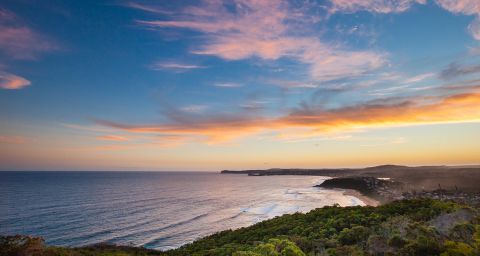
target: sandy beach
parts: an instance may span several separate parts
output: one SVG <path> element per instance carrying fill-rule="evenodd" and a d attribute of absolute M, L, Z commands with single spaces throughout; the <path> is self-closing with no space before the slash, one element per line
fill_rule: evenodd
<path fill-rule="evenodd" d="M 362 201 L 365 205 L 370 206 L 376 206 L 380 205 L 380 202 L 376 200 L 366 196 L 355 190 L 349 189 L 345 189 L 344 191 L 344 195 L 351 196 L 355 197 Z"/>

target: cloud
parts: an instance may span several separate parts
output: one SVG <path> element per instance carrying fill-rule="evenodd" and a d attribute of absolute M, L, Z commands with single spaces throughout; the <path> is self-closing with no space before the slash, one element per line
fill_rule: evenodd
<path fill-rule="evenodd" d="M 387 145 L 395 145 L 404 144 L 408 141 L 403 137 L 397 137 L 395 138 L 374 138 L 373 141 L 378 141 L 375 143 L 363 144 L 359 146 L 366 147 L 375 147 Z"/>
<path fill-rule="evenodd" d="M 480 105 L 480 94 L 476 93 L 465 93 L 438 99 L 434 102 L 421 100 L 416 98 L 392 101 L 394 103 L 376 103 L 372 102 L 353 106 L 330 110 L 318 109 L 300 109 L 279 120 L 286 125 L 305 126 L 319 132 L 323 132 L 350 129 L 383 127 L 413 125 L 435 123 L 442 123 L 472 121 L 480 121 L 480 112 L 471 108 L 478 108 Z"/>
<path fill-rule="evenodd" d="M 9 56 L 15 59 L 35 59 L 38 54 L 54 50 L 58 48 L 58 46 L 46 37 L 33 30 L 29 27 L 23 24 L 23 22 L 13 13 L 5 9 L 0 9 L 0 51 Z"/>
<path fill-rule="evenodd" d="M 480 65 L 464 66 L 462 66 L 457 63 L 451 63 L 451 64 L 441 71 L 439 75 L 441 79 L 448 80 L 455 79 L 455 78 L 467 75 L 475 74 L 480 72 Z"/>
<path fill-rule="evenodd" d="M 305 105 L 291 111 L 287 114 L 276 118 L 267 118 L 257 115 L 249 115 L 245 113 L 240 113 L 236 115 L 211 115 L 200 118 L 183 118 L 176 121 L 155 125 L 137 125 L 125 124 L 99 119 L 96 123 L 112 128 L 135 133 L 152 133 L 161 135 L 178 136 L 197 139 L 204 138 L 209 142 L 218 142 L 258 134 L 262 132 L 276 132 L 280 137 L 284 133 L 297 135 L 301 137 L 322 135 L 350 131 L 358 129 L 368 129 L 384 127 L 391 127 L 460 122 L 480 122 L 480 92 L 470 92 L 441 97 L 425 99 L 421 98 L 389 99 L 373 101 L 346 107 L 330 109 Z"/>
<path fill-rule="evenodd" d="M 200 69 L 206 68 L 208 67 L 204 66 L 189 64 L 179 63 L 173 62 L 157 62 L 153 64 L 149 67 L 153 70 L 166 70 L 185 71 L 195 69 Z"/>
<path fill-rule="evenodd" d="M 427 79 L 431 78 L 435 76 L 435 73 L 426 73 L 418 75 L 409 78 L 402 82 L 405 84 L 417 83 Z"/>
<path fill-rule="evenodd" d="M 0 88 L 5 89 L 21 89 L 31 84 L 32 83 L 28 80 L 22 77 L 12 74 L 4 72 L 0 72 Z"/>
<path fill-rule="evenodd" d="M 271 80 L 270 83 L 281 88 L 289 89 L 300 88 L 304 88 L 311 89 L 320 87 L 320 83 L 311 81 L 301 81 L 281 80 Z"/>
<path fill-rule="evenodd" d="M 20 136 L 16 136 L 0 135 L 0 143 L 9 144 L 24 144 L 28 142 L 27 138 Z"/>
<path fill-rule="evenodd" d="M 227 82 L 228 83 L 215 83 L 214 85 L 215 87 L 228 88 L 236 88 L 243 87 L 243 84 Z"/>
<path fill-rule="evenodd" d="M 61 123 L 58 124 L 62 126 L 71 129 L 82 131 L 93 133 L 110 133 L 114 131 L 111 129 L 106 128 L 102 126 L 94 125 L 96 126 L 89 126 L 77 124 Z"/>
<path fill-rule="evenodd" d="M 242 109 L 249 111 L 260 111 L 264 109 L 266 104 L 272 103 L 270 101 L 266 100 L 249 100 L 239 105 Z"/>
<path fill-rule="evenodd" d="M 189 106 L 182 107 L 181 110 L 188 113 L 201 113 L 208 109 L 208 106 L 206 105 L 187 105 Z"/>
<path fill-rule="evenodd" d="M 474 15 L 476 16 L 473 22 L 469 25 L 468 29 L 474 39 L 480 40 L 480 1 L 476 0 L 436 0 L 436 3 L 445 9 L 456 14 L 470 15 Z"/>
<path fill-rule="evenodd" d="M 126 141 L 130 140 L 127 137 L 115 135 L 106 135 L 102 136 L 96 136 L 97 140 L 110 141 L 117 141 L 119 142 Z"/>
<path fill-rule="evenodd" d="M 413 85 L 436 76 L 436 74 L 432 72 L 428 72 L 430 73 L 425 73 L 409 77 L 404 78 L 404 75 L 399 73 L 393 74 L 383 74 L 373 80 L 368 80 L 367 82 L 371 81 L 371 85 L 376 84 L 388 82 L 389 85 L 393 83 L 396 85 L 385 87 L 381 86 L 383 87 L 376 89 L 370 91 L 369 95 L 374 96 L 381 96 L 390 95 L 398 92 L 399 91 L 412 90 L 416 91 L 429 89 L 424 87 L 410 87 Z"/>
<path fill-rule="evenodd" d="M 425 4 L 427 0 L 331 0 L 332 6 L 329 12 L 343 12 L 352 13 L 360 11 L 366 11 L 370 12 L 386 14 L 391 13 L 399 13 L 404 12 L 409 9 L 412 5 L 416 3 Z"/>
<path fill-rule="evenodd" d="M 330 0 L 331 2 L 330 13 L 342 12 L 345 13 L 353 13 L 361 11 L 368 11 L 368 12 L 385 14 L 394 13 L 399 13 L 407 11 L 415 4 L 426 4 L 428 0 Z M 480 1 L 476 0 L 435 0 L 435 3 L 444 9 L 455 14 L 470 15 L 476 16 L 472 23 L 468 26 L 468 30 L 474 39 L 480 40 Z"/>
<path fill-rule="evenodd" d="M 168 11 L 163 9 L 156 6 L 146 5 L 134 2 L 130 2 L 124 5 L 127 7 L 131 7 L 129 8 L 137 9 L 143 11 L 160 14 L 172 14 L 172 13 Z"/>
<path fill-rule="evenodd" d="M 471 34 L 476 40 L 480 40 L 480 16 L 477 16 L 474 21 L 470 24 L 468 28 Z"/>
<path fill-rule="evenodd" d="M 287 1 L 261 1 L 239 0 L 228 3 L 218 0 L 203 1 L 201 5 L 187 7 L 175 15 L 171 15 L 171 20 L 137 20 L 138 24 L 155 29 L 183 29 L 195 31 L 202 33 L 204 40 L 191 52 L 195 54 L 216 56 L 228 60 L 241 60 L 255 57 L 266 60 L 277 60 L 281 58 L 288 58 L 296 60 L 309 66 L 311 77 L 320 81 L 324 81 L 359 75 L 379 67 L 385 63 L 385 55 L 374 51 L 352 51 L 342 46 L 322 41 L 314 31 L 313 26 L 317 19 L 313 19 L 306 9 L 292 7 Z"/>
<path fill-rule="evenodd" d="M 480 14 L 480 2 L 476 0 L 435 0 L 437 4 L 441 6 L 443 8 L 451 12 L 459 14 L 471 15 L 475 15 Z"/>
<path fill-rule="evenodd" d="M 353 77 L 361 75 L 369 71 L 377 69 L 387 62 L 385 54 L 376 53 L 368 51 L 346 51 L 339 49 L 334 49 L 321 44 L 318 41 L 316 46 L 313 42 L 307 47 L 308 50 L 301 56 L 303 61 L 311 64 L 311 68 L 310 72 L 312 77 L 313 78 L 319 81 L 326 81 L 349 77 Z"/>

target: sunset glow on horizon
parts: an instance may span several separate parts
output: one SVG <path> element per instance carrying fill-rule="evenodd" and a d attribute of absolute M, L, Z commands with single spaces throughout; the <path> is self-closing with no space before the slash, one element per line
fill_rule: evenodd
<path fill-rule="evenodd" d="M 421 165 L 480 165 L 480 2 L 476 0 L 323 0 L 315 1 L 265 0 L 145 1 L 141 0 L 89 1 L 7 1 L 0 4 L 0 170 L 73 170 L 186 171 L 217 171 L 222 169 L 363 167 L 384 164 Z"/>

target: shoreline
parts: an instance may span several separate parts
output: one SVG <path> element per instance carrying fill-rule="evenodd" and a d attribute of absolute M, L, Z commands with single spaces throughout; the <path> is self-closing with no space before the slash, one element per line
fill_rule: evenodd
<path fill-rule="evenodd" d="M 343 191 L 343 195 L 347 196 L 351 196 L 356 198 L 361 201 L 366 205 L 364 206 L 369 206 L 376 207 L 380 205 L 381 204 L 379 201 L 372 198 L 364 195 L 358 191 L 353 189 L 340 189 Z"/>

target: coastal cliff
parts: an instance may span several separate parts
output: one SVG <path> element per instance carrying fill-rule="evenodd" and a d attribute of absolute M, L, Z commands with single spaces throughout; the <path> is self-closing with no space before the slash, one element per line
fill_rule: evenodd
<path fill-rule="evenodd" d="M 353 176 L 351 177 L 342 177 L 329 179 L 315 186 L 316 187 L 331 189 L 348 189 L 355 190 L 366 196 L 370 197 L 381 202 L 388 202 L 397 199 L 401 199 L 402 191 L 404 184 L 400 182 L 383 179 L 379 179 L 374 177 L 362 176 Z"/>

